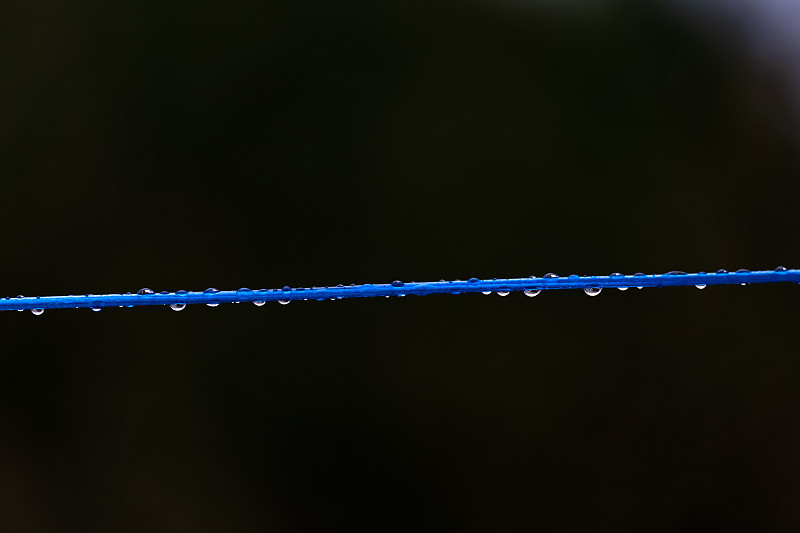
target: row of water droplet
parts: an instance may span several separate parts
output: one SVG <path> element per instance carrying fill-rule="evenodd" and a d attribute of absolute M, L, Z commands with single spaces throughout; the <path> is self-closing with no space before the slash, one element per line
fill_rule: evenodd
<path fill-rule="evenodd" d="M 582 290 L 589 296 L 598 296 L 602 291 L 602 287 L 586 287 Z M 541 293 L 541 289 L 527 289 L 522 292 L 529 297 L 534 297 Z M 685 271 L 671 271 L 664 274 L 665 276 L 688 275 Z M 494 292 L 498 295 L 503 296 L 510 295 L 511 289 L 501 289 Z M 718 276 L 731 273 L 725 269 L 720 269 L 716 273 Z M 542 278 L 558 278 L 559 276 L 553 273 L 547 273 Z M 773 270 L 777 272 L 787 271 L 788 269 L 782 265 Z M 625 277 L 620 272 L 611 273 L 609 277 Z M 750 273 L 751 271 L 747 269 L 739 269 L 734 273 Z M 701 290 L 706 288 L 707 284 L 698 284 L 694 286 Z M 630 287 L 620 286 L 616 288 L 621 291 L 625 291 Z M 580 276 L 574 274 L 567 277 L 569 278 L 580 279 Z M 634 277 L 647 276 L 643 273 L 635 273 Z M 488 295 L 492 294 L 492 291 L 485 291 L 481 294 Z M 748 283 L 744 282 L 740 284 L 745 287 Z M 636 286 L 637 289 L 643 289 L 643 286 Z M 698 274 L 706 274 L 704 271 Z M 530 277 L 535 278 L 535 276 Z"/>
<path fill-rule="evenodd" d="M 586 287 L 582 290 L 589 296 L 598 296 L 602 291 L 602 287 Z M 543 290 L 536 288 L 529 288 L 522 291 L 525 296 L 534 297 L 540 294 Z M 173 311 L 181 311 L 187 307 L 186 302 L 177 302 L 168 305 Z M 136 292 L 140 296 L 157 294 L 152 289 L 144 288 Z M 506 296 L 512 293 L 511 289 L 501 289 L 494 292 L 500 296 Z M 243 295 L 251 295 L 253 290 L 246 288 L 241 288 L 236 292 Z M 688 275 L 682 271 L 671 271 L 663 275 L 667 276 Z M 44 308 L 34 308 L 30 311 L 38 317 L 44 313 Z M 402 287 L 406 284 L 399 280 L 395 280 L 390 285 L 396 288 Z M 208 288 L 203 293 L 209 295 L 215 294 L 221 291 L 214 288 Z M 253 304 L 260 307 L 266 304 L 266 300 L 254 300 Z M 550 279 L 560 277 L 554 273 L 547 273 L 542 277 Z M 721 275 L 730 273 L 725 269 L 719 269 L 716 274 Z M 773 269 L 778 272 L 789 270 L 785 267 L 780 266 Z M 622 273 L 614 272 L 609 277 L 624 277 Z M 481 281 L 477 278 L 469 278 L 468 283 L 476 283 Z M 91 307 L 92 312 L 100 312 L 103 307 Z M 748 269 L 739 269 L 735 273 L 750 273 Z M 282 305 L 289 304 L 291 300 L 277 300 Z M 697 284 L 696 289 L 706 289 L 706 284 Z M 186 295 L 187 291 L 181 290 L 174 293 L 176 295 Z M 618 290 L 623 291 L 628 290 L 628 286 L 618 286 Z M 206 303 L 210 307 L 217 307 L 220 303 Z M 572 274 L 568 278 L 580 279 L 579 275 Z M 647 276 L 643 273 L 635 273 L 633 277 Z M 291 287 L 285 286 L 282 291 L 292 291 Z M 493 291 L 482 291 L 483 295 L 490 295 Z M 173 294 L 163 290 L 160 294 L 166 295 Z M 323 287 L 313 287 L 313 289 L 323 289 Z M 636 286 L 637 289 L 643 289 L 643 286 Z M 22 294 L 16 298 L 25 298 Z M 398 294 L 400 298 L 406 294 Z M 342 299 L 337 297 L 330 300 Z M 747 285 L 746 281 L 740 285 Z M 338 289 L 344 285 L 337 285 Z M 20 313 L 25 309 L 19 309 Z M 133 307 L 132 304 L 126 307 Z"/>
<path fill-rule="evenodd" d="M 174 303 L 169 305 L 170 308 L 175 311 L 181 311 L 186 308 L 187 304 L 185 303 Z M 246 288 L 240 288 L 236 293 L 244 296 L 253 294 L 253 290 Z M 203 293 L 208 295 L 212 295 L 221 292 L 215 288 L 208 288 Z M 266 304 L 266 300 L 254 300 L 252 303 L 256 306 L 260 307 Z M 136 294 L 153 294 L 153 291 L 149 289 L 142 289 Z M 216 307 L 220 305 L 218 302 L 206 303 L 207 307 Z M 278 300 L 278 303 L 284 305 L 289 304 L 291 300 Z M 175 295 L 186 294 L 186 291 L 177 291 Z M 281 290 L 286 291 L 291 291 L 290 287 L 286 286 Z"/>

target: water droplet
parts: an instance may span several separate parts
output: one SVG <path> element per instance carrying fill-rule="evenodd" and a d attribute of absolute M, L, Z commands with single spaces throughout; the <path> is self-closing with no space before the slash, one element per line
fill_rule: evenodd
<path fill-rule="evenodd" d="M 729 272 L 728 270 L 724 269 L 720 269 L 715 273 L 718 274 L 728 274 Z"/>
<path fill-rule="evenodd" d="M 16 298 L 24 298 L 24 296 L 22 295 L 17 295 Z M 23 312 L 25 310 L 23 309 L 18 309 L 17 311 L 19 312 Z"/>
<path fill-rule="evenodd" d="M 98 312 L 102 310 L 102 307 L 93 307 L 90 309 L 94 312 Z"/>
<path fill-rule="evenodd" d="M 742 273 L 747 274 L 745 273 L 750 273 L 750 270 L 746 269 L 740 269 L 735 272 L 737 273 Z M 743 282 L 739 284 L 743 286 L 748 285 L 748 283 L 747 282 Z"/>
<path fill-rule="evenodd" d="M 589 296 L 595 296 L 599 294 L 602 290 L 602 288 L 598 287 L 586 287 L 585 289 L 584 287 L 584 292 Z"/>
<path fill-rule="evenodd" d="M 396 287 L 400 287 L 404 286 L 404 283 L 402 281 L 398 280 L 395 280 L 391 282 L 391 286 Z"/>
<path fill-rule="evenodd" d="M 282 289 L 282 291 L 288 292 L 292 290 L 290 286 L 284 286 Z M 322 289 L 322 287 L 313 287 L 317 289 Z"/>
<path fill-rule="evenodd" d="M 502 296 L 506 296 L 510 294 L 510 291 L 505 289 L 502 289 L 497 291 L 497 295 Z"/>
<path fill-rule="evenodd" d="M 147 295 L 154 294 L 154 291 L 151 289 L 147 288 L 143 288 L 138 291 L 137 290 L 137 295 Z"/>
<path fill-rule="evenodd" d="M 183 290 L 179 290 L 174 294 L 179 295 L 184 295 L 188 294 L 187 291 Z"/>
<path fill-rule="evenodd" d="M 248 288 L 245 287 L 241 288 L 236 291 L 238 296 L 248 297 L 252 295 L 253 291 Z M 234 303 L 241 303 L 238 301 Z"/>
<path fill-rule="evenodd" d="M 687 273 L 683 271 L 670 271 L 663 275 L 675 276 L 673 275 L 687 275 Z"/>
<path fill-rule="evenodd" d="M 637 277 L 642 276 L 646 276 L 646 274 L 639 272 L 633 275 Z M 643 286 L 638 286 L 635 288 L 639 289 L 643 289 Z"/>
<path fill-rule="evenodd" d="M 775 268 L 775 271 L 787 271 L 788 269 L 788 268 L 783 266 L 779 266 Z"/>
<path fill-rule="evenodd" d="M 697 289 L 702 289 L 706 288 L 707 285 L 705 284 L 697 284 L 699 285 L 695 285 Z"/>
<path fill-rule="evenodd" d="M 543 276 L 545 278 L 558 278 L 559 276 L 557 274 L 553 273 L 548 273 Z"/>
<path fill-rule="evenodd" d="M 211 295 L 219 293 L 219 292 L 220 291 L 215 288 L 209 288 L 204 291 L 204 294 Z M 215 307 L 219 306 L 219 303 L 207 303 L 206 305 L 210 307 Z"/>
<path fill-rule="evenodd" d="M 290 303 L 290 300 L 278 300 L 279 303 L 283 305 L 286 305 Z"/>
<path fill-rule="evenodd" d="M 624 277 L 623 274 L 617 272 L 610 274 L 610 277 Z M 624 291 L 628 289 L 628 287 L 624 286 L 626 287 L 619 286 L 621 287 L 617 287 L 620 291 Z"/>
<path fill-rule="evenodd" d="M 541 289 L 527 289 L 523 291 L 526 296 L 530 297 L 534 297 L 541 293 Z"/>
<path fill-rule="evenodd" d="M 482 291 L 483 296 L 484 295 L 488 295 L 492 294 L 492 291 Z"/>
<path fill-rule="evenodd" d="M 473 277 L 468 279 L 468 283 L 476 283 L 480 281 L 478 278 Z"/>
<path fill-rule="evenodd" d="M 266 304 L 266 301 L 264 300 L 257 300 L 252 302 L 256 306 L 262 306 Z"/>
<path fill-rule="evenodd" d="M 172 303 L 174 304 L 170 304 L 170 308 L 175 311 L 181 311 L 186 307 L 186 303 Z"/>
<path fill-rule="evenodd" d="M 44 309 L 42 308 L 38 308 L 34 309 L 31 309 L 32 314 L 39 316 L 43 314 L 44 313 Z"/>

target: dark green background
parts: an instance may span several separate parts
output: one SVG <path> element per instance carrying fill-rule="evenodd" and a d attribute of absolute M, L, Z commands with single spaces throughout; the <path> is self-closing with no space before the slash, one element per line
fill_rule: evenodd
<path fill-rule="evenodd" d="M 133 2 L 104 4 L 46 1 L 5 3 L 0 9 L 0 296 L 218 288 L 228 289 L 484 277 L 716 270 L 800 265 L 797 137 L 791 127 L 789 92 L 778 73 L 746 62 L 741 51 L 649 2 L 598 2 L 565 10 L 485 2 Z M 797 286 L 607 291 L 594 299 L 572 290 L 532 298 L 470 295 L 188 308 L 179 314 L 164 308 L 50 311 L 39 317 L 9 311 L 0 315 L 0 520 L 4 531 L 526 531 L 796 531 L 800 524 L 800 375 Z"/>

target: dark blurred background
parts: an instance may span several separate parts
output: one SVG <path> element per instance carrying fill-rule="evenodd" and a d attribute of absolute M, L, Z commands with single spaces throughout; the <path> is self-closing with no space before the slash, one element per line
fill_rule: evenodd
<path fill-rule="evenodd" d="M 49 295 L 157 290 L 293 286 L 484 277 L 684 271 L 799 266 L 797 74 L 791 29 L 800 11 L 779 0 L 735 8 L 719 0 L 673 5 L 651 1 L 435 1 L 111 2 L 10 1 L 0 6 L 0 295 Z M 0 316 L 0 522 L 2 531 L 482 531 L 797 531 L 800 526 L 800 372 L 797 286 L 608 291 L 592 299 L 577 291 L 545 293 L 536 298 L 470 295 L 208 307 L 47 311 L 42 317 L 8 311 Z"/>

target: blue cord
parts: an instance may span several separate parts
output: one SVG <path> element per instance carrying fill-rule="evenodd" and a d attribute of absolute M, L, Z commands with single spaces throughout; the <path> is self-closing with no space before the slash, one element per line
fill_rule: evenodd
<path fill-rule="evenodd" d="M 576 276 L 560 277 L 552 273 L 541 277 L 483 280 L 472 278 L 466 281 L 410 282 L 395 281 L 389 284 L 373 284 L 327 287 L 268 289 L 254 290 L 244 288 L 236 291 L 218 291 L 212 288 L 202 292 L 181 291 L 157 293 L 149 289 L 143 289 L 136 293 L 100 295 L 25 297 L 0 299 L 0 310 L 30 310 L 38 316 L 46 309 L 63 308 L 90 308 L 96 311 L 109 307 L 130 307 L 148 305 L 169 305 L 173 310 L 180 311 L 190 304 L 205 304 L 213 307 L 223 303 L 251 302 L 259 306 L 269 301 L 277 301 L 284 304 L 294 300 L 321 300 L 366 297 L 474 293 L 507 295 L 514 291 L 521 291 L 528 296 L 537 296 L 542 290 L 563 289 L 583 289 L 589 296 L 595 296 L 605 288 L 616 288 L 623 291 L 632 288 L 677 286 L 694 286 L 701 289 L 711 285 L 725 285 L 788 282 L 800 283 L 800 270 L 779 267 L 774 270 L 760 271 L 739 270 L 734 272 L 720 270 L 715 273 L 688 273 L 676 271 L 654 275 L 637 274 L 631 275 L 613 274 L 609 276 Z"/>

